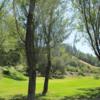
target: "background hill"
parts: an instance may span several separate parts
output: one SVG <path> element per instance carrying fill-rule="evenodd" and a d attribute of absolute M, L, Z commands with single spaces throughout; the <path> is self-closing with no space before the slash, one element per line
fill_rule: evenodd
<path fill-rule="evenodd" d="M 61 46 L 56 48 L 52 49 L 52 65 L 51 74 L 51 78 L 62 78 L 68 76 L 87 76 L 94 75 L 95 77 L 99 77 L 100 71 L 100 63 L 97 58 L 91 55 L 87 54 L 85 54 L 77 50 L 69 45 L 65 44 L 61 44 Z M 5 60 L 4 56 L 0 64 L 1 65 L 0 70 L 1 68 L 1 72 L 0 73 L 4 75 L 5 77 L 5 75 L 15 79 L 17 79 L 17 78 L 21 80 L 21 79 L 25 79 L 24 75 L 27 75 L 27 68 L 25 63 L 25 57 L 24 55 L 20 55 L 20 54 L 17 50 L 17 53 L 13 52 L 16 50 L 11 50 L 7 52 L 3 51 L 4 53 L 2 55 L 5 55 L 5 53 L 7 54 L 8 52 L 8 60 L 6 60 L 6 63 L 3 63 Z M 47 61 L 45 51 L 44 54 L 40 54 L 39 57 L 40 58 L 38 62 L 39 62 L 37 66 L 37 72 L 39 76 L 44 76 L 45 69 Z"/>

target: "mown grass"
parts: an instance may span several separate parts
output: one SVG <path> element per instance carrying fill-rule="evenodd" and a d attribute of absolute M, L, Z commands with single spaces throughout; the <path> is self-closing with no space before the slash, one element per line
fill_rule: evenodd
<path fill-rule="evenodd" d="M 84 95 L 88 92 L 87 89 L 91 89 L 98 88 L 100 87 L 100 79 L 96 79 L 92 77 L 69 77 L 71 78 L 59 79 L 51 79 L 50 82 L 49 87 L 49 91 L 47 95 L 45 96 L 40 97 L 41 99 L 39 100 L 42 100 L 43 97 L 45 100 L 58 100 L 63 98 L 67 96 L 68 97 L 76 95 Z M 0 98 L 7 98 L 7 99 L 11 97 L 11 96 L 18 95 L 27 95 L 28 82 L 27 80 L 25 81 L 14 80 L 9 78 L 2 78 L 0 81 Z M 41 94 L 43 86 L 43 80 L 45 79 L 41 78 L 37 78 L 37 92 L 36 90 L 37 95 L 40 94 Z"/>

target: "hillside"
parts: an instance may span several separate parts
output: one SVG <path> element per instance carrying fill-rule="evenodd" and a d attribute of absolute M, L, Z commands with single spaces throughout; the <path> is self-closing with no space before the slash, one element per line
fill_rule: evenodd
<path fill-rule="evenodd" d="M 78 58 L 74 56 L 71 58 L 74 59 L 69 61 L 71 61 L 67 67 L 66 69 L 67 71 L 66 70 L 67 74 L 67 75 L 71 75 L 78 76 L 78 75 L 85 76 L 91 75 L 95 76 L 99 76 L 100 72 L 100 67 L 94 66 L 82 60 L 81 60 Z"/>
<path fill-rule="evenodd" d="M 99 61 L 94 57 L 91 54 L 91 59 L 94 59 L 95 62 L 92 61 L 92 63 L 88 60 L 90 57 L 90 55 L 82 53 L 83 52 L 77 51 L 77 55 L 71 46 L 65 45 L 61 45 L 61 47 L 59 48 L 53 49 L 52 52 L 52 62 L 51 77 L 58 78 L 62 78 L 68 76 L 86 76 L 93 75 L 97 77 L 98 76 L 99 76 L 100 71 L 100 67 L 98 66 L 96 66 L 96 64 L 99 65 Z M 24 79 L 24 75 L 27 75 L 26 70 L 27 72 L 26 65 L 22 64 L 20 65 L 12 66 L 14 65 L 6 66 L 1 66 L 0 69 L 1 70 L 0 73 L 4 75 L 5 76 L 9 76 L 10 78 L 17 79 L 18 77 L 18 80 Z M 44 76 L 47 59 L 46 56 L 42 55 L 41 54 L 39 61 L 39 63 L 37 69 L 37 75 L 42 76 Z M 78 55 L 80 54 L 84 56 L 82 56 Z"/>

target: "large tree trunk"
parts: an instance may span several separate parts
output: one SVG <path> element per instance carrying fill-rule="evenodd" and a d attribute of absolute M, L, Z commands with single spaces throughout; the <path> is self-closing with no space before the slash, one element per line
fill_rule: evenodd
<path fill-rule="evenodd" d="M 28 93 L 28 97 L 27 100 L 35 100 L 35 95 L 36 81 L 36 60 L 35 51 L 35 47 L 34 42 L 35 44 L 35 36 L 34 38 L 35 34 L 35 30 L 34 19 L 34 14 L 35 4 L 35 0 L 30 0 L 29 11 L 27 18 L 27 22 L 26 37 L 25 43 L 26 55 L 28 67 L 29 81 Z"/>
<path fill-rule="evenodd" d="M 28 91 L 28 100 L 35 100 L 35 96 L 36 84 L 36 72 L 34 71 L 29 72 L 32 74 L 29 76 L 29 85 L 28 88 L 29 86 Z"/>
<path fill-rule="evenodd" d="M 46 68 L 45 77 L 44 86 L 43 90 L 42 95 L 46 95 L 46 94 L 48 91 L 49 79 L 50 75 L 51 63 L 51 53 L 50 46 L 48 46 L 47 51 L 47 55 L 48 63 Z"/>

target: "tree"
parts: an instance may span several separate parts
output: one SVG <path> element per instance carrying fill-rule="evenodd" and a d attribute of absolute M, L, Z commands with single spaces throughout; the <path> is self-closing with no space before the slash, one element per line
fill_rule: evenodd
<path fill-rule="evenodd" d="M 67 19 L 68 18 L 64 18 L 65 16 L 64 17 L 65 7 L 64 9 L 65 5 L 65 1 L 63 4 L 61 0 L 55 1 L 57 0 L 53 0 L 47 1 L 42 0 L 39 2 L 38 11 L 40 15 L 40 19 L 39 17 L 40 23 L 39 21 L 40 25 L 39 23 L 40 27 L 39 30 L 43 33 L 42 36 L 43 34 L 44 47 L 46 48 L 47 56 L 47 65 L 45 71 L 45 77 L 44 86 L 42 94 L 45 95 L 46 95 L 46 94 L 48 90 L 48 85 L 50 76 L 50 72 L 52 64 L 51 61 L 52 63 L 51 58 L 51 49 L 58 45 L 58 44 L 62 43 L 65 38 L 69 36 L 69 32 L 68 34 L 64 34 L 66 33 L 66 28 L 65 28 L 68 24 L 69 23 Z"/>
<path fill-rule="evenodd" d="M 36 64 L 35 59 L 36 61 L 35 56 L 35 47 L 34 43 L 35 39 L 35 26 L 34 21 L 35 23 L 34 18 L 34 13 L 35 5 L 36 1 L 34 0 L 30 0 L 29 5 L 29 10 L 27 18 L 27 22 L 26 35 L 25 45 L 26 53 L 28 67 L 29 79 L 28 95 L 28 98 L 26 99 L 31 100 L 35 100 L 35 96 L 36 84 Z"/>
<path fill-rule="evenodd" d="M 6 7 L 5 6 L 7 2 L 8 4 L 8 0 L 2 0 L 4 1 L 0 1 L 0 49 L 2 49 L 2 46 L 5 40 L 5 34 L 4 33 L 5 31 L 4 26 L 5 28 L 5 24 L 4 21 L 5 23 L 5 18 L 7 11 Z"/>
<path fill-rule="evenodd" d="M 36 67 L 38 60 L 38 55 L 40 47 L 39 47 L 41 42 L 41 38 L 40 33 L 39 35 L 37 31 L 38 29 L 38 20 L 35 18 L 37 18 L 36 14 L 38 13 L 36 10 L 37 4 L 36 6 L 36 1 L 34 0 L 30 0 L 30 2 L 26 0 L 21 0 L 20 2 L 20 0 L 15 2 L 15 0 L 13 0 L 13 10 L 15 21 L 17 33 L 20 38 L 21 42 L 24 44 L 24 41 L 25 43 L 25 44 L 24 46 L 23 44 L 23 49 L 25 45 L 25 47 L 26 51 L 27 62 L 28 66 L 29 82 L 28 98 L 29 100 L 33 100 L 35 98 L 35 94 L 36 80 Z M 27 34 L 23 34 L 21 30 L 25 30 L 26 28 L 26 33 Z M 29 11 L 27 11 L 28 5 L 29 4 L 30 4 L 29 9 Z M 24 36 L 26 35 L 26 39 L 24 39 Z M 17 4 L 15 7 L 16 2 Z M 27 20 L 27 25 L 26 23 Z M 27 17 L 28 15 L 28 19 Z"/>
<path fill-rule="evenodd" d="M 91 46 L 94 51 L 95 54 L 98 58 L 100 61 L 100 1 L 98 0 L 78 0 L 78 6 L 77 6 L 80 13 L 81 13 L 82 17 L 81 16 L 83 23 L 86 25 L 84 25 L 87 32 L 88 38 L 89 36 L 88 40 Z M 84 27 L 83 28 L 84 30 Z"/>

